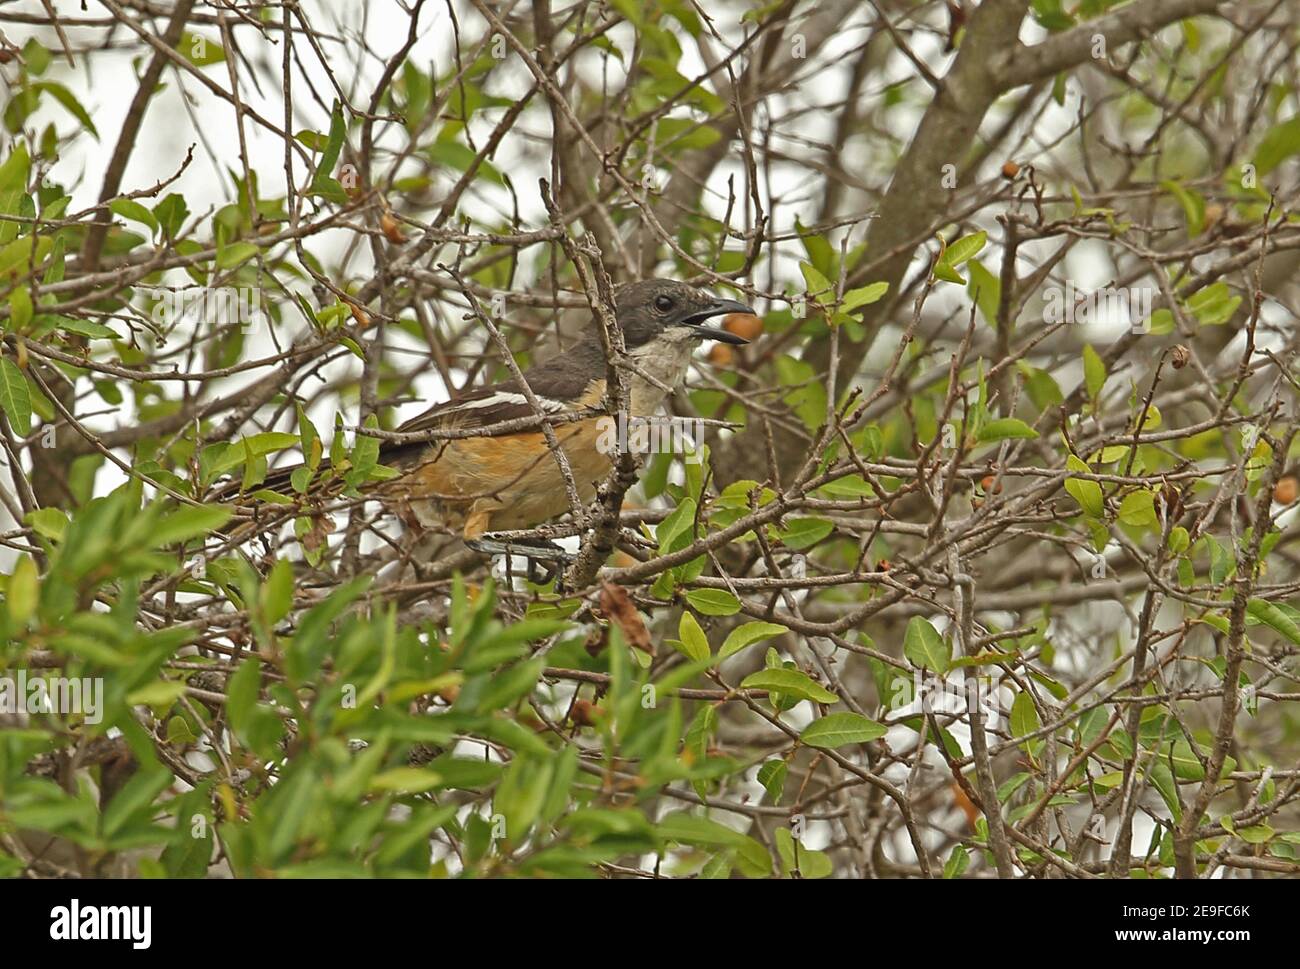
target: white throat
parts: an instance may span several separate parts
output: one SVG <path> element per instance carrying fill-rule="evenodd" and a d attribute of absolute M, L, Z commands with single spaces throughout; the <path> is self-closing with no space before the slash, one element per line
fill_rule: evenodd
<path fill-rule="evenodd" d="M 662 387 L 677 389 L 684 380 L 692 358 L 692 354 L 699 341 L 687 326 L 670 326 L 655 339 L 630 351 L 628 355 L 640 371 L 654 379 L 649 380 L 634 371 L 630 373 L 629 389 L 631 416 L 653 416 L 668 394 Z"/>

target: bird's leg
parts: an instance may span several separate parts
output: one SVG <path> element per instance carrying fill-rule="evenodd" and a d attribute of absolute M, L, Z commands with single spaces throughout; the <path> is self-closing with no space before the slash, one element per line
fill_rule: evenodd
<path fill-rule="evenodd" d="M 529 538 L 503 537 L 488 530 L 493 506 L 480 507 L 476 502 L 466 519 L 463 531 L 463 539 L 467 547 L 484 554 L 520 555 L 532 561 L 558 562 L 566 564 L 572 560 L 572 554 L 557 544 L 545 538 Z"/>
<path fill-rule="evenodd" d="M 573 558 L 573 554 L 557 544 L 547 539 L 501 538 L 494 533 L 485 532 L 477 537 L 464 539 L 466 546 L 475 551 L 486 554 L 520 555 L 531 560 L 563 563 L 568 564 Z"/>

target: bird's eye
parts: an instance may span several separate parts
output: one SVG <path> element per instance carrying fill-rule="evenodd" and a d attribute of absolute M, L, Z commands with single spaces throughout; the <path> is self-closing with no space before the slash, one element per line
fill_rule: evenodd
<path fill-rule="evenodd" d="M 660 295 L 655 298 L 654 303 L 656 309 L 661 312 L 666 312 L 672 309 L 674 304 L 672 298 L 666 295 Z"/>

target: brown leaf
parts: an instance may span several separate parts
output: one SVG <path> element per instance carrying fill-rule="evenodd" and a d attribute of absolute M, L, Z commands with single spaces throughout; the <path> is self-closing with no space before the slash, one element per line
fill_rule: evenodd
<path fill-rule="evenodd" d="M 601 610 L 607 618 L 617 624 L 629 644 L 652 656 L 655 654 L 655 649 L 643 620 L 625 589 L 612 583 L 604 582 L 601 587 L 599 603 Z"/>
<path fill-rule="evenodd" d="M 334 520 L 331 515 L 319 513 L 313 513 L 310 517 L 311 524 L 309 529 L 301 536 L 300 540 L 304 549 L 310 552 L 318 550 L 326 545 L 329 536 L 334 530 Z"/>

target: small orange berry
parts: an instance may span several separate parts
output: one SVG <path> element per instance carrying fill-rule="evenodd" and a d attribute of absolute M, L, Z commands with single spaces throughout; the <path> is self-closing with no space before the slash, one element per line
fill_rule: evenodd
<path fill-rule="evenodd" d="M 603 716 L 605 711 L 599 706 L 585 699 L 579 699 L 574 702 L 571 712 L 571 719 L 574 724 L 580 726 L 593 726 L 598 718 Z"/>
<path fill-rule="evenodd" d="M 1296 501 L 1300 486 L 1300 481 L 1293 475 L 1286 475 L 1276 483 L 1273 494 L 1273 500 L 1282 505 L 1288 505 Z"/>
<path fill-rule="evenodd" d="M 348 307 L 351 315 L 359 328 L 363 329 L 368 328 L 371 324 L 371 318 L 365 309 L 358 304 L 349 302 Z"/>
<path fill-rule="evenodd" d="M 380 228 L 387 239 L 394 244 L 404 244 L 407 240 L 400 224 L 390 211 L 385 210 L 380 219 Z"/>
<path fill-rule="evenodd" d="M 723 328 L 735 335 L 751 341 L 757 338 L 763 330 L 761 318 L 753 314 L 733 313 L 725 316 L 722 323 Z"/>

